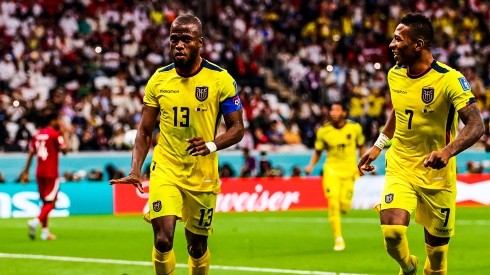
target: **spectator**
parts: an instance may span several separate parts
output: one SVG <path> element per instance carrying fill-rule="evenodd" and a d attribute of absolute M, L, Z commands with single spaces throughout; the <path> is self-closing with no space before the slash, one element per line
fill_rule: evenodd
<path fill-rule="evenodd" d="M 271 172 L 272 170 L 272 166 L 270 161 L 265 151 L 262 151 L 260 154 L 259 168 L 258 177 L 269 177 L 273 174 Z"/>
<path fill-rule="evenodd" d="M 244 148 L 242 149 L 244 161 L 242 168 L 241 166 L 240 175 L 240 177 L 248 178 L 251 177 L 255 177 L 256 173 L 256 162 L 255 157 L 250 154 L 250 150 L 248 148 Z"/>
<path fill-rule="evenodd" d="M 24 117 L 22 118 L 21 118 L 19 122 L 19 126 L 15 135 L 14 142 L 19 147 L 20 151 L 26 152 L 28 149 L 28 144 L 32 137 L 31 131 L 30 131 L 27 126 L 28 120 Z"/>
<path fill-rule="evenodd" d="M 297 145 L 301 144 L 301 137 L 299 134 L 299 129 L 296 123 L 290 121 L 286 123 L 286 129 L 284 133 L 284 137 L 283 138 L 285 143 L 289 145 Z"/>
<path fill-rule="evenodd" d="M 280 130 L 279 125 L 280 121 L 279 123 L 277 120 L 275 120 L 270 123 L 269 128 L 266 134 L 267 138 L 272 145 L 283 145 L 284 143 L 284 136 L 282 131 Z"/>
<path fill-rule="evenodd" d="M 220 170 L 220 178 L 230 178 L 235 176 L 235 172 L 232 167 L 229 163 L 224 163 Z"/>
<path fill-rule="evenodd" d="M 296 165 L 296 166 L 293 167 L 291 173 L 291 177 L 300 177 L 302 175 L 302 171 L 301 167 Z"/>
<path fill-rule="evenodd" d="M 333 4 L 322 1 L 310 1 L 306 4 L 296 4 L 302 1 L 284 1 L 280 5 L 273 1 L 214 1 L 210 8 L 198 11 L 204 13 L 209 32 L 202 55 L 227 69 L 236 78 L 247 119 L 251 123 L 250 133 L 254 134 L 257 126 L 267 133 L 275 106 L 267 100 L 266 95 L 276 94 L 289 113 L 298 112 L 296 116 L 280 115 L 297 123 L 303 144 L 312 149 L 315 129 L 325 122 L 319 111 L 323 104 L 334 101 L 351 102 L 353 119 L 360 119 L 370 144 L 376 135 L 368 133 L 377 128 L 365 121 L 361 111 L 366 99 L 378 90 L 383 94 L 386 87 L 385 71 L 394 64 L 387 51 L 392 29 L 403 13 L 400 5 L 385 6 L 381 1 L 367 6 L 343 1 Z M 5 93 L 6 125 L 17 122 L 29 110 L 39 110 L 46 105 L 58 104 L 48 100 L 49 91 L 60 89 L 72 99 L 62 105 L 64 110 L 75 110 L 65 122 L 76 125 L 78 138 L 82 137 L 82 129 L 87 129 L 93 137 L 101 124 L 115 125 L 114 121 L 121 122 L 124 127 L 136 128 L 140 111 L 142 90 L 153 70 L 169 62 L 166 36 L 173 19 L 184 10 L 191 11 L 195 7 L 181 0 L 166 4 L 155 4 L 151 1 L 71 1 L 41 1 L 28 10 L 22 1 L 4 1 L 1 5 L 0 30 L 0 91 Z M 432 17 L 437 37 L 434 42 L 434 57 L 459 69 L 470 68 L 483 83 L 485 90 L 490 90 L 490 78 L 486 64 L 490 61 L 489 31 L 490 19 L 488 5 L 453 5 L 451 1 L 430 5 L 417 4 L 413 8 L 422 9 Z M 490 96 L 477 98 L 482 111 L 490 109 Z M 380 125 L 386 120 L 386 104 L 381 104 L 379 115 Z M 115 129 L 106 129 L 105 135 L 109 140 Z M 11 103 L 17 98 L 21 105 L 13 109 Z M 95 147 L 83 145 L 82 150 L 99 150 Z M 9 148 L 15 148 L 18 143 L 11 139 Z M 87 123 L 79 129 L 81 115 Z M 28 122 L 34 122 L 32 116 L 27 116 Z M 256 139 L 255 145 L 265 141 Z M 294 110 L 298 103 L 301 111 Z M 273 141 L 264 142 L 269 146 Z"/>

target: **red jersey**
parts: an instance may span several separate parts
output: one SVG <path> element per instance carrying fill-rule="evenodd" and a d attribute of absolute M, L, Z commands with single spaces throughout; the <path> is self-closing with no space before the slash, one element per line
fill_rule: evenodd
<path fill-rule="evenodd" d="M 58 131 L 51 127 L 47 127 L 41 129 L 35 134 L 30 143 L 30 151 L 35 152 L 37 159 L 37 163 L 36 178 L 57 178 L 59 174 L 58 170 L 59 158 L 59 153 L 66 145 L 62 135 Z"/>

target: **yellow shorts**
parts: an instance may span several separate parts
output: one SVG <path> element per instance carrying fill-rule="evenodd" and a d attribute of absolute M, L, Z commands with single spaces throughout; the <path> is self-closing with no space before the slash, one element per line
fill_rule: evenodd
<path fill-rule="evenodd" d="M 455 217 L 456 190 L 442 189 L 430 189 L 411 184 L 404 177 L 398 176 L 386 176 L 384 189 L 382 194 L 381 203 L 381 210 L 395 208 L 404 209 L 411 214 L 415 209 L 415 221 L 425 227 L 430 234 L 439 237 L 450 237 L 454 235 Z"/>
<path fill-rule="evenodd" d="M 204 235 L 209 236 L 213 231 L 212 222 L 217 196 L 214 192 L 201 192 L 188 190 L 174 184 L 168 182 L 163 184 L 159 183 L 155 188 L 150 182 L 149 205 L 151 219 L 164 216 L 176 216 L 185 223 L 185 228 L 195 234 Z"/>
<path fill-rule="evenodd" d="M 355 181 L 358 176 L 357 175 L 347 176 L 336 175 L 328 174 L 323 175 L 323 188 L 325 196 L 328 200 L 329 208 L 333 207 L 346 212 L 350 210 L 352 201 L 354 186 Z"/>

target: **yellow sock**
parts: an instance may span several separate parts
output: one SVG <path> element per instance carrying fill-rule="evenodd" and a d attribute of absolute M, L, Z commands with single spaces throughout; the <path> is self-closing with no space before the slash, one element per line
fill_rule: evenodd
<path fill-rule="evenodd" d="M 434 247 L 426 244 L 426 252 L 427 256 L 426 261 L 424 267 L 424 274 L 437 275 L 447 275 L 447 262 L 448 248 L 448 244 L 441 246 L 436 246 Z"/>
<path fill-rule="evenodd" d="M 152 257 L 153 265 L 155 273 L 158 275 L 173 275 L 175 270 L 176 265 L 176 261 L 175 254 L 173 250 L 173 249 L 167 252 L 163 253 L 159 251 L 154 247 L 153 246 Z"/>
<path fill-rule="evenodd" d="M 210 264 L 210 260 L 211 256 L 209 250 L 209 248 L 200 259 L 194 259 L 193 257 L 189 256 L 188 260 L 189 272 L 190 275 L 204 275 L 208 274 Z"/>
<path fill-rule="evenodd" d="M 342 237 L 341 224 L 341 219 L 339 215 L 330 217 L 330 222 L 334 239 L 339 238 L 337 237 Z"/>
<path fill-rule="evenodd" d="M 328 216 L 334 238 L 335 239 L 339 237 L 342 237 L 341 225 L 340 208 L 340 201 L 334 196 L 329 196 Z"/>
<path fill-rule="evenodd" d="M 389 255 L 398 262 L 401 268 L 405 271 L 412 270 L 412 265 L 410 259 L 410 255 L 407 238 L 406 237 L 407 226 L 401 225 L 381 225 L 382 230 L 385 241 L 385 246 Z"/>

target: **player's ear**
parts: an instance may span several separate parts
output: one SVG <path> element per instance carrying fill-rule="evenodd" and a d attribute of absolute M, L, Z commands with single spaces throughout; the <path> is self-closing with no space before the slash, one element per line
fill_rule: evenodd
<path fill-rule="evenodd" d="M 420 50 L 419 51 L 423 49 L 425 46 L 425 41 L 422 39 L 417 39 L 416 44 L 416 50 Z"/>

